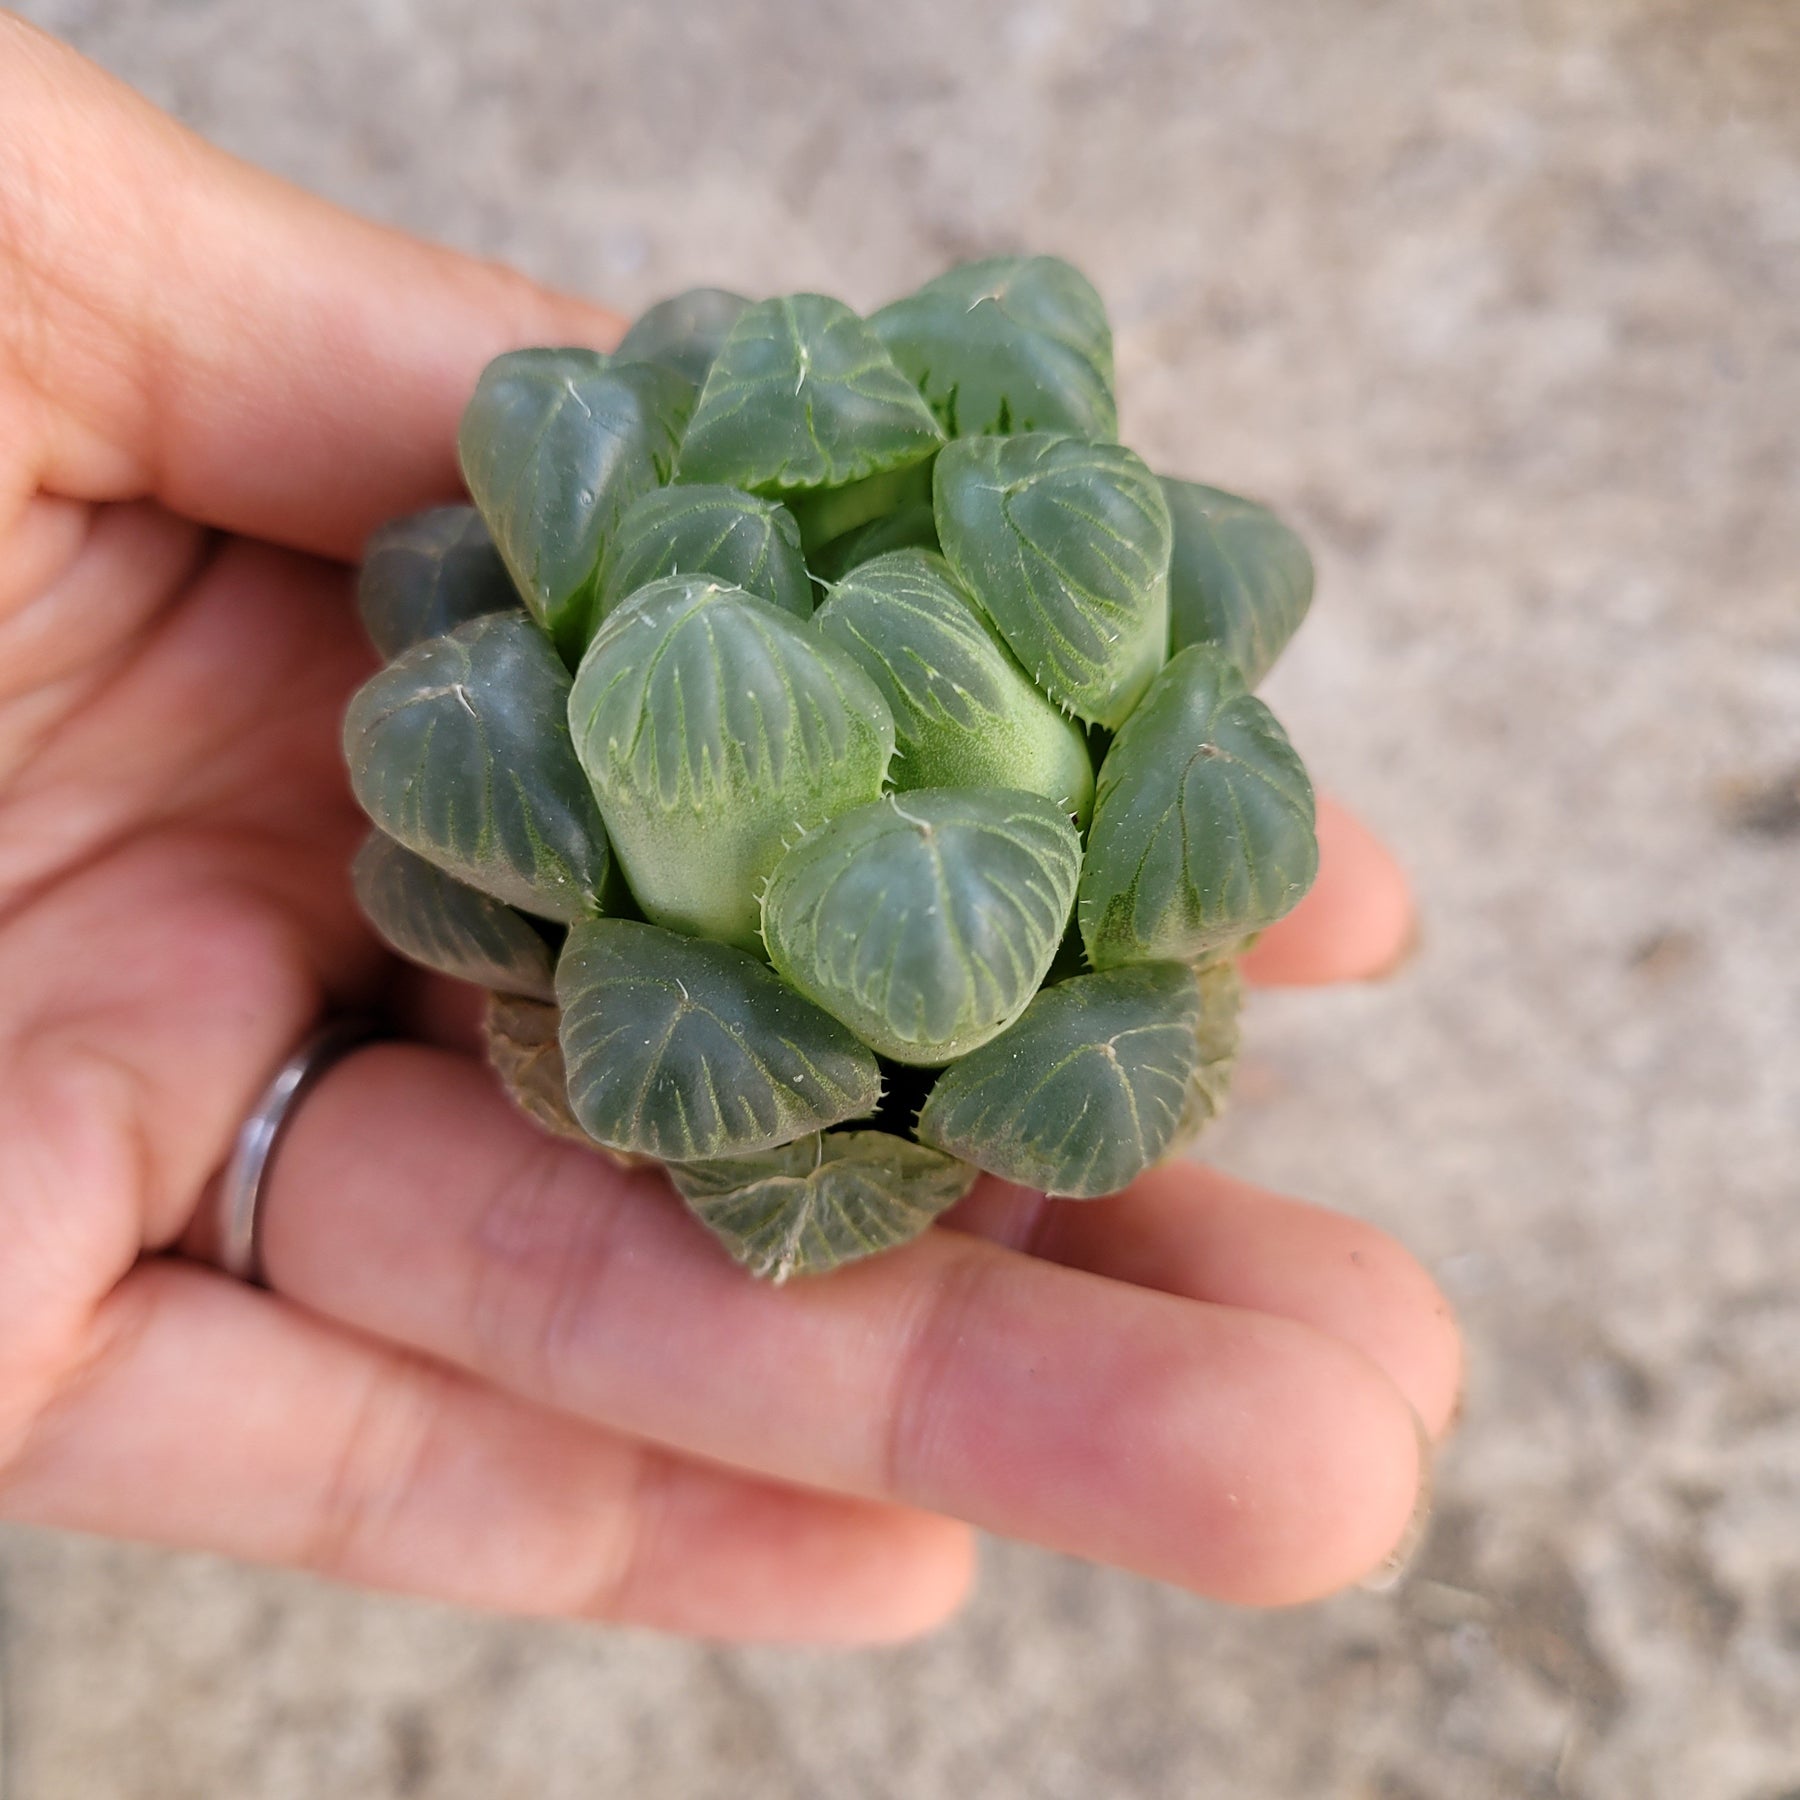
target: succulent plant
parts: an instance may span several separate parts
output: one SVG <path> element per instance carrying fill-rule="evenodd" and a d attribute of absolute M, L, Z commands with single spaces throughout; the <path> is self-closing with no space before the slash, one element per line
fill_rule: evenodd
<path fill-rule="evenodd" d="M 344 736 L 354 792 L 376 827 L 353 870 L 358 898 L 380 936 L 405 958 L 490 990 L 490 1060 L 515 1100 L 538 1123 L 630 1163 L 653 1161 L 734 1256 L 765 1277 L 820 1271 L 909 1240 L 988 1172 L 1059 1196 L 1103 1196 L 1184 1146 L 1222 1104 L 1237 1042 L 1237 952 L 1304 895 L 1316 869 L 1312 788 L 1279 723 L 1252 692 L 1307 611 L 1313 568 L 1298 537 L 1254 501 L 1154 473 L 1117 440 L 1110 329 L 1098 293 L 1066 262 L 1037 257 L 968 263 L 866 318 L 820 294 L 762 300 L 701 288 L 652 306 L 611 356 L 573 347 L 513 351 L 483 372 L 458 435 L 472 507 L 446 507 L 386 526 L 370 543 L 359 590 L 366 626 L 387 664 L 354 698 Z"/>

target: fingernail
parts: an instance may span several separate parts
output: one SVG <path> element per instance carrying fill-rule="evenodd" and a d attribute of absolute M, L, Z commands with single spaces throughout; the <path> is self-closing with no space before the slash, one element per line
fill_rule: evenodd
<path fill-rule="evenodd" d="M 1433 1442 L 1416 1412 L 1413 1418 L 1418 1441 L 1420 1480 L 1414 1508 L 1399 1540 L 1377 1569 L 1357 1585 L 1364 1591 L 1381 1594 L 1390 1591 L 1401 1583 L 1416 1560 L 1427 1538 L 1433 1503 Z"/>

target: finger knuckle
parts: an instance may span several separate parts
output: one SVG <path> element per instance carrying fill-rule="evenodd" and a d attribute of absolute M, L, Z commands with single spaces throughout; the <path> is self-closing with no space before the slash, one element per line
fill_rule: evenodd
<path fill-rule="evenodd" d="M 578 1150 L 544 1139 L 523 1166 L 510 1170 L 477 1216 L 471 1249 L 472 1273 L 467 1312 L 476 1364 L 554 1406 L 564 1404 L 573 1390 L 572 1375 L 598 1309 L 604 1308 L 618 1251 L 619 1197 L 598 1191 Z"/>
<path fill-rule="evenodd" d="M 295 1562 L 300 1567 L 328 1577 L 353 1577 L 359 1568 L 379 1562 L 378 1543 L 415 1488 L 444 1401 L 449 1377 L 420 1360 L 407 1358 L 372 1362 L 358 1395 L 338 1426 L 336 1454 L 327 1461 L 325 1476 L 311 1506 Z"/>
<path fill-rule="evenodd" d="M 983 1254 L 972 1254 L 957 1261 L 923 1291 L 915 1318 L 903 1337 L 892 1386 L 884 1408 L 885 1430 L 879 1469 L 881 1493 L 930 1505 L 945 1459 L 945 1440 L 961 1387 L 953 1378 L 972 1321 L 984 1315 L 996 1265 Z"/>
<path fill-rule="evenodd" d="M 566 1609 L 570 1616 L 603 1622 L 630 1623 L 644 1612 L 644 1591 L 648 1574 L 656 1560 L 656 1544 L 675 1479 L 673 1459 L 647 1446 L 634 1449 L 630 1470 L 621 1479 L 616 1496 L 591 1544 L 591 1560 L 580 1581 L 575 1602 Z"/>

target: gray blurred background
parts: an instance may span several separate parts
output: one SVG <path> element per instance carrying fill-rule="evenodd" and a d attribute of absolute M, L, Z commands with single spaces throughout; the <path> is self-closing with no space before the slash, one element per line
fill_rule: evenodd
<path fill-rule="evenodd" d="M 1474 1381 L 1424 1564 L 1400 1593 L 1254 1617 L 1026 1550 L 989 1547 L 981 1595 L 958 1625 L 924 1645 L 866 1656 L 724 1651 L 634 1635 L 490 1621 L 190 1559 L 27 1534 L 0 1535 L 4 1800 L 563 1800 L 921 1799 L 1796 1800 L 1800 1778 L 1800 12 L 1789 0 L 1081 0 L 583 4 L 576 0 L 34 0 L 24 8 L 220 142 L 340 201 L 633 308 L 678 286 L 715 280 L 756 292 L 817 286 L 870 306 L 966 254 L 1020 246 L 1064 252 L 1096 278 L 1114 310 L 1126 438 L 1165 467 L 1272 499 L 1309 534 L 1321 569 L 1317 614 L 1267 691 L 1315 769 L 1402 846 L 1424 899 L 1425 950 L 1399 980 L 1360 991 L 1258 997 L 1237 1107 L 1209 1149 L 1232 1170 L 1363 1213 L 1416 1246 L 1468 1320 Z"/>

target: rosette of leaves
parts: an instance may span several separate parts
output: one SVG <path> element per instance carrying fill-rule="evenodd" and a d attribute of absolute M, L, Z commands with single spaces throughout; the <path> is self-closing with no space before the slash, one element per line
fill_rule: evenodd
<path fill-rule="evenodd" d="M 1236 951 L 1301 899 L 1316 869 L 1311 785 L 1280 725 L 1252 691 L 1306 613 L 1313 571 L 1298 537 L 1256 502 L 1154 472 L 1118 440 L 1111 335 L 1098 293 L 1067 263 L 1039 256 L 965 264 L 866 318 L 825 295 L 749 299 L 701 288 L 652 306 L 612 353 L 553 346 L 502 355 L 481 375 L 458 436 L 472 506 L 442 507 L 377 532 L 361 573 L 360 606 L 384 666 L 354 698 L 344 732 L 353 789 L 376 828 L 353 870 L 358 897 L 379 935 L 403 957 L 488 990 L 490 1059 L 516 1101 L 537 1123 L 629 1163 L 660 1163 L 693 1212 L 747 1268 L 778 1280 L 895 1247 L 924 1229 L 986 1172 L 1060 1196 L 1101 1197 L 1186 1145 L 1223 1102 L 1237 1041 Z"/>

